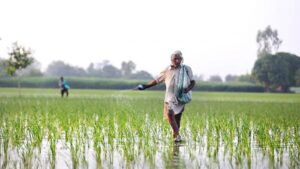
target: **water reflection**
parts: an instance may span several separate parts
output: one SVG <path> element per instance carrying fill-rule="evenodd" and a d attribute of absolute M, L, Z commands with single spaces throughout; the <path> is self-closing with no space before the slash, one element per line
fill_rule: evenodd
<path fill-rule="evenodd" d="M 183 162 L 184 162 L 181 158 L 179 152 L 180 154 L 180 145 L 181 147 L 180 143 L 174 143 L 173 146 L 173 153 L 172 166 L 171 168 L 177 169 L 182 168 Z"/>
<path fill-rule="evenodd" d="M 14 166 L 21 166 L 25 168 L 170 168 L 174 169 L 189 168 L 299 168 L 299 151 L 298 130 L 275 130 L 271 129 L 267 132 L 259 133 L 265 130 L 259 128 L 251 125 L 247 126 L 243 125 L 238 128 L 208 128 L 199 134 L 197 130 L 193 131 L 187 124 L 183 132 L 186 141 L 175 143 L 168 138 L 168 130 L 145 128 L 143 133 L 139 133 L 129 128 L 124 134 L 113 128 L 106 128 L 104 127 L 100 130 L 96 128 L 85 131 L 81 131 L 66 133 L 62 136 L 52 137 L 44 135 L 39 145 L 35 141 L 28 131 L 30 137 L 25 137 L 21 140 L 16 140 L 12 142 L 11 137 L 7 137 L 8 141 L 0 138 L 0 168 L 17 168 Z M 289 134 L 290 138 L 285 138 L 283 134 Z M 6 131 L 6 126 L 3 126 L 2 132 Z M 82 135 L 82 133 L 86 132 L 86 135 Z M 67 134 L 71 136 L 67 138 Z"/>
<path fill-rule="evenodd" d="M 184 149 L 184 143 L 180 142 L 174 142 L 176 143 L 171 143 L 170 148 L 172 148 L 171 153 L 172 151 L 172 154 L 170 158 L 169 159 L 165 159 L 166 164 L 165 168 L 175 169 L 179 169 L 186 168 L 185 166 L 185 162 L 184 158 L 185 156 L 184 154 L 180 154 L 180 149 Z"/>

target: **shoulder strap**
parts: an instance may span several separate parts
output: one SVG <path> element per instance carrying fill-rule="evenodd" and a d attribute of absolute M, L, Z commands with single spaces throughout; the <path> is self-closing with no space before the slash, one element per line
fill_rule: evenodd
<path fill-rule="evenodd" d="M 182 65 L 190 81 L 191 79 L 189 76 L 188 70 L 186 66 L 187 65 Z"/>

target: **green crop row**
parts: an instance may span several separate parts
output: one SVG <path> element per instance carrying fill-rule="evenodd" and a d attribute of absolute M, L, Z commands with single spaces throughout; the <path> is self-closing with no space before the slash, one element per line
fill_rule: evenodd
<path fill-rule="evenodd" d="M 182 118 L 181 133 L 185 141 L 178 144 L 173 142 L 171 128 L 163 118 L 163 104 L 164 92 L 160 91 L 102 90 L 72 90 L 69 98 L 60 98 L 59 91 L 51 89 L 22 89 L 0 88 L 0 164 L 1 168 L 215 168 L 219 167 L 236 168 L 299 168 L 300 130 L 300 94 L 277 94 L 193 92 L 193 101 L 187 105 Z"/>
<path fill-rule="evenodd" d="M 147 83 L 147 81 L 130 80 L 122 79 L 106 79 L 102 78 L 80 77 L 67 77 L 66 79 L 72 88 L 77 89 L 130 89 L 134 88 L 137 84 L 142 83 Z M 221 91 L 244 92 L 263 92 L 264 90 L 263 86 L 249 83 L 238 82 L 224 83 L 218 83 L 206 82 L 198 81 L 194 89 L 196 91 Z M 20 79 L 19 79 L 22 87 L 33 88 L 58 88 L 58 81 L 59 77 L 25 77 Z M 0 78 L 0 87 L 18 87 L 18 78 Z M 164 90 L 164 85 L 159 85 L 153 88 L 155 90 Z"/>

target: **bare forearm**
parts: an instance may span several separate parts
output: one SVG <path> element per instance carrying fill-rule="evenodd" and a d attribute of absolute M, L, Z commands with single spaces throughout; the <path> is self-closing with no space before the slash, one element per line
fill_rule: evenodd
<path fill-rule="evenodd" d="M 192 80 L 190 83 L 190 84 L 185 90 L 186 93 L 191 90 L 192 90 L 192 89 L 195 85 L 196 84 L 195 80 Z"/>
<path fill-rule="evenodd" d="M 153 81 L 148 82 L 148 84 L 145 84 L 145 88 L 149 88 L 154 86 L 157 85 L 157 81 L 155 80 L 151 80 Z"/>

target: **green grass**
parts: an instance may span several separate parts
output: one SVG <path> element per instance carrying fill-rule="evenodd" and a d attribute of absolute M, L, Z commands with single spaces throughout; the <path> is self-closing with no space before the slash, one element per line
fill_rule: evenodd
<path fill-rule="evenodd" d="M 163 118 L 163 106 L 164 92 L 160 91 L 104 90 L 70 90 L 70 98 L 60 98 L 59 90 L 49 89 L 21 89 L 20 95 L 18 89 L 10 88 L 0 88 L 0 164 L 1 168 L 119 168 L 214 168 L 221 166 L 239 168 L 299 168 L 300 128 L 300 94 L 229 93 L 217 93 L 193 92 L 193 102 L 187 105 L 182 119 L 181 132 L 185 140 L 181 145 L 173 144 L 171 128 Z"/>

